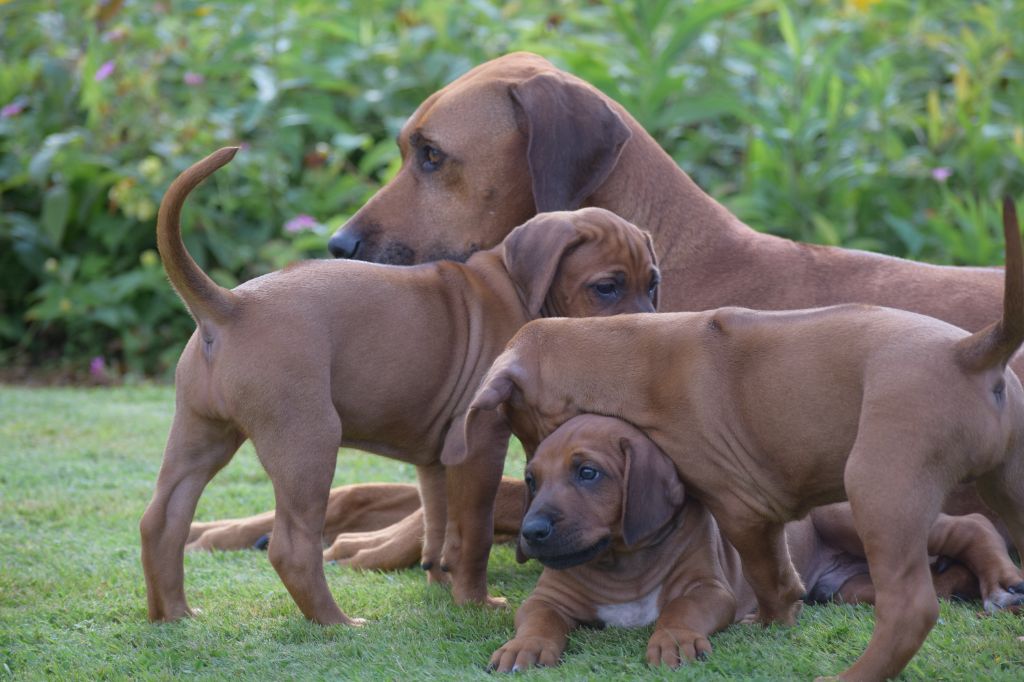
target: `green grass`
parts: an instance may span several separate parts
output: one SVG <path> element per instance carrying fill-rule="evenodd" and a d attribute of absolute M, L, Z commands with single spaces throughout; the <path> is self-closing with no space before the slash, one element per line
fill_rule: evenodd
<path fill-rule="evenodd" d="M 144 589 L 139 560 L 137 522 L 151 493 L 173 407 L 172 389 L 156 386 L 109 389 L 31 389 L 0 386 L 0 678 L 167 678 L 194 674 L 203 678 L 490 679 L 481 671 L 491 652 L 512 634 L 512 613 L 453 607 L 446 590 L 427 587 L 420 571 L 366 575 L 328 565 L 328 581 L 346 613 L 370 619 L 364 628 L 320 627 L 305 622 L 261 552 L 190 554 L 185 561 L 189 602 L 203 612 L 188 622 L 156 626 L 146 622 Z M 807 607 L 797 627 L 790 629 L 735 627 L 711 640 L 716 651 L 708 662 L 675 672 L 649 670 L 642 661 L 649 630 L 582 630 L 572 636 L 564 665 L 559 670 L 531 673 L 528 679 L 803 679 L 844 669 L 867 644 L 873 620 L 870 608 Z M 977 618 L 978 605 L 943 604 L 941 620 L 904 675 L 904 679 L 1020 679 L 1024 669 L 1024 627 L 1013 615 Z M 211 484 L 200 503 L 197 519 L 209 519 L 260 512 L 272 504 L 271 487 L 248 446 Z M 414 478 L 411 466 L 348 451 L 341 456 L 335 483 Z M 521 603 L 539 573 L 536 565 L 516 566 L 510 549 L 496 549 L 490 575 L 494 591 Z"/>

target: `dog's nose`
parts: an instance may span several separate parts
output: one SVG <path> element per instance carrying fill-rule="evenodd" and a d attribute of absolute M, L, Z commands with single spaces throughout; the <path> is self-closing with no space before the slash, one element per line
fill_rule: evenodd
<path fill-rule="evenodd" d="M 531 545 L 541 544 L 551 536 L 553 529 L 552 521 L 549 518 L 541 516 L 534 516 L 524 520 L 521 530 L 522 537 Z"/>
<path fill-rule="evenodd" d="M 349 228 L 342 228 L 331 237 L 328 242 L 328 251 L 336 258 L 340 258 L 351 259 L 355 257 L 362 242 L 362 238 L 360 234 Z"/>

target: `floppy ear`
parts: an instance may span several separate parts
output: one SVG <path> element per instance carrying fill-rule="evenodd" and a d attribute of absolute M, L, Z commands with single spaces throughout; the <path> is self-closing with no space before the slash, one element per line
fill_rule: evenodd
<path fill-rule="evenodd" d="M 631 136 L 631 131 L 622 119 L 594 89 L 552 73 L 541 73 L 510 87 L 511 97 L 522 110 L 527 121 L 528 146 L 527 155 L 537 213 L 555 210 L 575 210 L 603 183 L 617 162 L 623 146 Z"/>
<path fill-rule="evenodd" d="M 653 442 L 646 438 L 636 440 L 623 437 L 619 442 L 626 461 L 622 503 L 622 537 L 626 546 L 633 546 L 667 524 L 684 503 L 684 488 L 673 463 Z"/>
<path fill-rule="evenodd" d="M 492 368 L 474 397 L 466 414 L 460 439 L 453 438 L 450 433 L 442 450 L 441 461 L 444 466 L 455 466 L 465 461 L 470 454 L 477 454 L 495 440 L 503 438 L 506 443 L 511 433 L 502 415 L 498 412 L 498 408 L 511 397 L 514 386 L 511 370 L 505 367 L 495 372 Z M 453 447 L 448 447 L 448 439 L 453 440 Z M 453 425 L 452 430 L 456 429 L 459 425 Z"/>
<path fill-rule="evenodd" d="M 658 261 L 653 242 L 653 239 L 650 233 L 646 231 L 642 231 L 649 254 L 652 260 L 653 265 L 658 269 Z M 654 298 L 652 302 L 656 311 L 659 307 L 660 291 L 660 282 L 655 294 Z"/>
<path fill-rule="evenodd" d="M 562 214 L 537 216 L 512 231 L 503 242 L 503 258 L 505 266 L 531 317 L 539 316 L 543 304 L 552 285 L 562 259 L 568 250 L 579 244 L 584 238 L 573 222 Z"/>

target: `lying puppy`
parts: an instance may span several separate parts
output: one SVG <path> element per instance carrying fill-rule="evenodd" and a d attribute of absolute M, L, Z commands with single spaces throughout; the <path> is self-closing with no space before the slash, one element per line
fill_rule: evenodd
<path fill-rule="evenodd" d="M 276 514 L 269 552 L 271 562 L 305 616 L 319 623 L 354 623 L 335 604 L 324 577 L 321 552 L 325 509 L 339 445 L 348 445 L 416 464 L 425 511 L 424 566 L 435 580 L 444 580 L 438 561 L 446 529 L 446 477 L 457 532 L 453 545 L 491 542 L 492 513 L 461 517 L 462 499 L 493 498 L 508 438 L 491 443 L 501 451 L 446 473 L 440 463 L 442 451 L 462 460 L 462 417 L 482 376 L 511 336 L 530 319 L 543 315 L 601 315 L 654 310 L 659 277 L 650 240 L 640 229 L 601 209 L 544 214 L 513 231 L 499 247 L 475 255 L 465 263 L 444 262 L 403 269 L 356 262 L 308 261 L 253 280 L 229 291 L 216 285 L 192 260 L 180 238 L 179 217 L 184 199 L 198 183 L 232 158 L 236 149 L 222 149 L 183 173 L 170 187 L 160 208 L 156 237 L 168 277 L 198 324 L 178 364 L 176 410 L 154 496 L 141 521 L 142 551 L 150 620 L 171 620 L 190 614 L 183 590 L 183 550 L 198 497 L 207 483 L 248 437 L 275 486 Z M 453 563 L 453 594 L 457 602 L 486 599 L 486 563 L 471 565 Z"/>
<path fill-rule="evenodd" d="M 557 666 L 570 631 L 582 624 L 639 627 L 655 623 L 646 654 L 648 664 L 673 666 L 711 653 L 708 637 L 749 613 L 755 606 L 754 595 L 741 574 L 739 555 L 719 532 L 715 520 L 699 502 L 687 499 L 672 461 L 638 429 L 616 418 L 584 414 L 568 420 L 542 442 L 525 470 L 529 497 L 518 545 L 521 556 L 539 560 L 546 567 L 535 589 L 516 612 L 516 636 L 492 654 L 489 669 L 504 672 L 520 671 L 536 665 Z M 980 588 L 988 610 L 1020 604 L 1024 597 L 1010 590 L 1024 590 L 1017 569 L 1005 554 L 1002 538 L 988 519 L 980 515 L 955 517 L 940 515 L 928 536 L 928 553 L 963 563 L 934 577 L 936 592 L 945 597 Z M 855 537 L 847 552 L 821 536 L 812 516 L 786 525 L 786 537 L 798 571 L 813 596 L 819 601 L 873 602 L 864 554 Z"/>
<path fill-rule="evenodd" d="M 363 483 L 339 486 L 331 490 L 327 505 L 323 538 L 327 545 L 323 559 L 356 569 L 369 570 L 396 570 L 409 568 L 422 562 L 424 518 L 417 486 L 406 483 Z M 247 517 L 192 523 L 184 551 L 266 549 L 273 528 L 275 512 L 272 510 Z M 494 542 L 510 542 L 518 536 L 522 516 L 525 489 L 523 480 L 503 477 L 497 491 L 494 508 Z"/>
<path fill-rule="evenodd" d="M 617 416 L 641 429 L 672 459 L 692 495 L 706 505 L 743 560 L 743 571 L 758 597 L 758 622 L 794 623 L 805 590 L 793 566 L 783 532 L 785 522 L 803 517 L 812 507 L 849 499 L 877 594 L 875 631 L 865 652 L 843 677 L 870 680 L 896 675 L 918 649 L 939 615 L 935 592 L 928 571 L 927 535 L 948 492 L 958 483 L 972 479 L 988 505 L 1003 519 L 1019 552 L 1024 545 L 1024 389 L 1006 365 L 1024 338 L 1024 277 L 1019 230 L 1011 201 L 1003 208 L 1007 261 L 1003 319 L 972 335 L 939 320 L 899 310 L 857 305 L 788 312 L 761 312 L 729 307 L 700 313 L 670 313 L 599 320 L 540 320 L 524 327 L 495 362 L 471 406 L 466 421 L 467 451 L 479 457 L 494 438 L 493 416 L 499 406 L 529 452 L 561 424 L 582 412 Z"/>

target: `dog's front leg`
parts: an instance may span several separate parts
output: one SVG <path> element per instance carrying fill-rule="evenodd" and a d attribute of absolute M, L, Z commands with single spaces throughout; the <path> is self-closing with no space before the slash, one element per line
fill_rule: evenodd
<path fill-rule="evenodd" d="M 760 520 L 740 519 L 726 512 L 713 511 L 725 536 L 736 547 L 741 559 L 744 576 L 757 596 L 758 610 L 741 620 L 746 623 L 794 625 L 802 605 L 802 599 L 805 589 L 792 563 L 782 523 Z"/>
<path fill-rule="evenodd" d="M 515 619 L 516 623 L 516 635 L 492 654 L 487 670 L 505 673 L 522 671 L 534 667 L 553 667 L 559 664 L 561 656 L 565 649 L 568 633 L 578 625 L 545 602 L 535 598 L 528 598 L 517 611 Z"/>
<path fill-rule="evenodd" d="M 463 463 L 447 468 L 448 521 L 442 557 L 442 570 L 451 571 L 454 599 L 457 604 L 480 603 L 495 607 L 507 607 L 506 599 L 489 596 L 487 590 L 487 565 L 494 535 L 493 527 L 495 499 L 500 481 L 509 439 L 509 431 L 502 418 L 497 412 L 490 412 L 481 418 L 480 428 L 474 441 L 475 452 L 471 452 Z"/>
<path fill-rule="evenodd" d="M 427 574 L 428 583 L 445 584 L 449 582 L 449 575 L 441 570 L 441 556 L 445 537 L 447 520 L 446 487 L 446 471 L 441 464 L 437 463 L 432 465 L 420 466 L 416 468 L 423 514 L 423 544 L 420 565 Z"/>
<path fill-rule="evenodd" d="M 670 601 L 663 607 L 648 644 L 646 655 L 648 663 L 653 666 L 664 665 L 675 668 L 684 662 L 699 659 L 703 660 L 712 650 L 707 636 L 728 626 L 735 619 L 736 601 L 733 592 L 714 580 L 707 580 L 688 587 L 684 594 Z"/>

